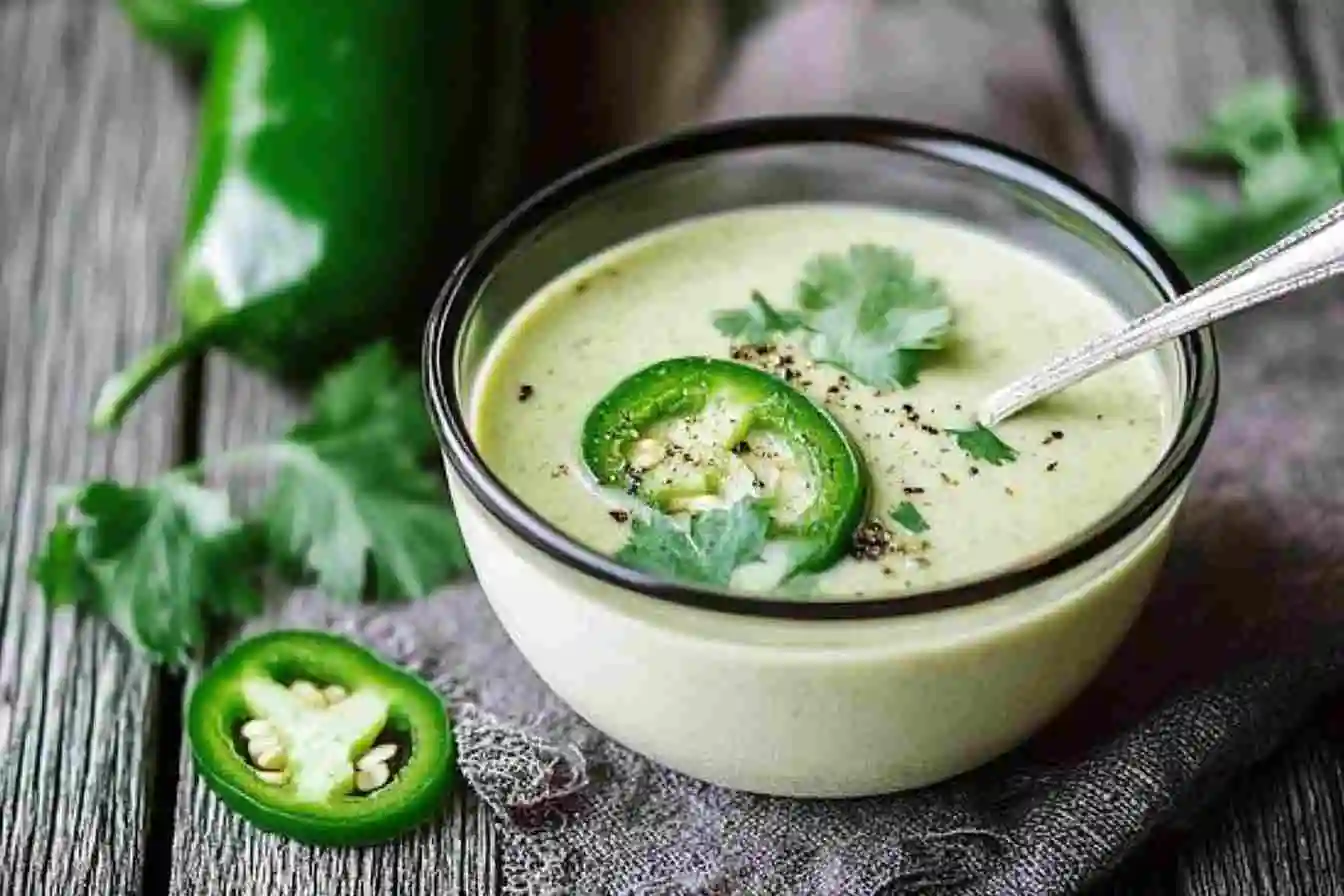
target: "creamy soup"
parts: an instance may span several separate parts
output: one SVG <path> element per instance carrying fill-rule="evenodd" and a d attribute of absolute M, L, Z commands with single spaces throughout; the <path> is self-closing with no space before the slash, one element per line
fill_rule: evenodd
<path fill-rule="evenodd" d="M 1116 308 L 1085 283 L 1044 259 L 977 230 L 943 219 L 850 205 L 818 204 L 751 209 L 694 220 L 636 238 L 579 265 L 538 291 L 500 336 L 473 389 L 470 423 L 482 454 L 494 473 L 534 511 L 576 540 L 613 555 L 628 541 L 640 515 L 628 494 L 596 485 L 581 456 L 581 432 L 588 413 L 619 381 L 661 359 L 692 355 L 731 359 L 777 374 L 833 415 L 855 444 L 871 479 L 864 531 L 848 554 L 826 571 L 779 582 L 787 563 L 772 553 L 734 573 L 733 587 L 815 599 L 884 596 L 970 579 L 1019 563 L 1081 533 L 1119 503 L 1151 471 L 1164 447 L 1168 404 L 1161 372 L 1152 357 L 1136 358 L 1092 378 L 994 428 L 999 440 L 1016 451 L 1016 460 L 995 464 L 968 454 L 947 431 L 971 427 L 971 411 L 983 395 L 1050 358 L 1122 323 Z M 877 388 L 807 354 L 814 344 L 796 330 L 756 344 L 736 343 L 715 326 L 716 313 L 745 307 L 756 290 L 777 309 L 790 310 L 805 263 L 814 256 L 872 244 L 908 253 L 919 276 L 940 281 L 953 317 L 944 348 L 921 352 L 917 384 Z"/>

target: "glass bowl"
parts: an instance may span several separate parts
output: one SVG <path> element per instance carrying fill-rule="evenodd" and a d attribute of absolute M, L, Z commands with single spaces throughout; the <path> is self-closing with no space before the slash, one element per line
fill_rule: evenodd
<path fill-rule="evenodd" d="M 845 202 L 917 211 L 961 221 L 1052 260 L 1094 286 L 1127 316 L 1139 315 L 1189 288 L 1178 269 L 1139 225 L 1094 192 L 1044 164 L 984 140 L 924 125 L 885 119 L 825 116 L 724 122 L 611 154 L 541 190 L 492 229 L 459 264 L 436 303 L 424 341 L 424 383 L 464 536 L 484 593 L 513 641 L 545 681 L 593 725 L 634 749 L 695 778 L 754 792 L 798 796 L 858 796 L 923 786 L 977 766 L 1019 743 L 1056 714 L 1095 675 L 1137 615 L 1164 559 L 1175 514 L 1214 417 L 1218 378 L 1214 341 L 1208 331 L 1191 334 L 1157 352 L 1171 410 L 1166 449 L 1149 476 L 1110 514 L 1055 548 L 986 577 L 896 597 L 804 602 L 738 594 L 657 579 L 584 547 L 532 512 L 493 475 L 476 449 L 464 415 L 480 366 L 506 323 L 538 289 L 574 265 L 614 245 L 677 221 L 735 209 L 805 202 Z"/>

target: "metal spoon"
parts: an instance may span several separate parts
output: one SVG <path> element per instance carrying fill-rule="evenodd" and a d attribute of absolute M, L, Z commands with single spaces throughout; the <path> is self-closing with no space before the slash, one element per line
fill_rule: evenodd
<path fill-rule="evenodd" d="M 1344 203 L 1340 203 L 1267 249 L 1238 264 L 1173 301 L 1130 322 L 1120 331 L 1099 337 L 987 396 L 978 407 L 976 419 L 989 427 L 1032 404 L 1103 369 L 1198 328 L 1344 272 Z"/>

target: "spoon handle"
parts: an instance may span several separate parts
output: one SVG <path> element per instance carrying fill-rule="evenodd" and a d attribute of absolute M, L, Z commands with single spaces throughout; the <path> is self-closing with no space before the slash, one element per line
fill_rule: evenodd
<path fill-rule="evenodd" d="M 1052 393 L 1058 392 L 1101 369 L 1141 353 L 1171 339 L 1257 305 L 1344 272 L 1344 203 L 1340 203 L 1264 250 L 1178 298 L 1134 320 L 1119 331 L 1096 338 L 1034 372 L 989 395 L 982 403 L 977 414 L 978 421 L 989 427 Z"/>

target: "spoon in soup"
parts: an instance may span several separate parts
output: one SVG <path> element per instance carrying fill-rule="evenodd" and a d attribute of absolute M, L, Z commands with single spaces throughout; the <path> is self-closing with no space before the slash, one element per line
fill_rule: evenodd
<path fill-rule="evenodd" d="M 1169 303 L 1130 322 L 1119 331 L 1096 338 L 987 396 L 978 406 L 976 420 L 990 427 L 1040 400 L 1106 368 L 1211 323 L 1344 272 L 1344 203 L 1340 203 L 1263 251 L 1238 264 Z"/>

